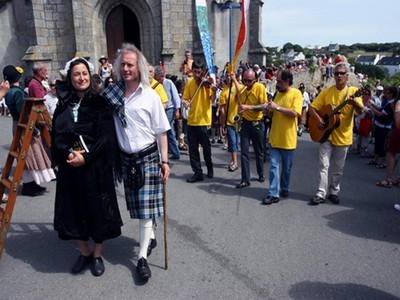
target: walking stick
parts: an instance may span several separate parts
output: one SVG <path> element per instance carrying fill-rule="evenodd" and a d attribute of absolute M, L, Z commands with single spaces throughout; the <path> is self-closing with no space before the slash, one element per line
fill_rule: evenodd
<path fill-rule="evenodd" d="M 164 218 L 164 243 L 165 261 L 165 270 L 169 269 L 168 268 L 168 260 L 167 241 L 167 223 L 166 204 L 166 182 L 167 181 L 163 180 L 163 200 Z"/>

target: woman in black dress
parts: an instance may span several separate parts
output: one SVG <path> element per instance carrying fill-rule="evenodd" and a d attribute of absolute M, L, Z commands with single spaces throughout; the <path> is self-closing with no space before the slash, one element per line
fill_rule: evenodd
<path fill-rule="evenodd" d="M 97 87 L 91 79 L 92 65 L 83 58 L 76 58 L 65 65 L 66 81 L 57 81 L 56 86 L 59 102 L 53 117 L 52 144 L 52 153 L 54 162 L 58 167 L 55 207 L 54 226 L 61 240 L 77 240 L 80 251 L 80 256 L 70 271 L 75 274 L 84 271 L 90 264 L 93 275 L 100 276 L 104 273 L 104 264 L 102 258 L 102 244 L 104 240 L 118 237 L 121 233 L 122 223 L 117 201 L 114 182 L 114 172 L 116 165 L 118 149 L 112 116 L 108 107 L 108 102 L 98 94 Z M 92 252 L 89 242 L 90 237 L 94 242 L 94 247 Z"/>

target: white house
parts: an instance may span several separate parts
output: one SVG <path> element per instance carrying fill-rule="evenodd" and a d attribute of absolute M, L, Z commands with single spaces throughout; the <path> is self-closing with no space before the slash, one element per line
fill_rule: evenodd
<path fill-rule="evenodd" d="M 383 57 L 376 65 L 387 69 L 389 72 L 389 76 L 392 76 L 399 72 L 400 72 L 400 57 L 398 56 L 394 56 L 396 57 Z"/>

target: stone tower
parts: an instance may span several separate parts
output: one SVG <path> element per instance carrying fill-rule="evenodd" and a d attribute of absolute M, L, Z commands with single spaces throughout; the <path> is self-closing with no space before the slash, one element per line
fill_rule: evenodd
<path fill-rule="evenodd" d="M 88 57 L 96 66 L 99 56 L 106 55 L 112 61 L 122 42 L 127 41 L 133 43 L 143 52 L 150 63 L 157 64 L 161 59 L 164 63 L 168 73 L 177 74 L 186 49 L 190 50 L 195 58 L 203 58 L 202 49 L 196 22 L 195 0 L 29 0 L 1 1 L 0 14 L 0 23 L 3 29 L 0 35 L 0 65 L 1 69 L 8 64 L 22 65 L 29 75 L 32 61 L 43 61 L 47 63 L 50 74 L 57 75 L 60 68 L 70 59 L 76 56 Z M 238 1 L 207 0 L 209 23 L 213 46 L 215 64 L 221 67 L 229 60 L 230 22 L 230 12 L 225 5 L 239 6 Z M 251 0 L 249 22 L 248 39 L 242 50 L 240 59 L 265 64 L 267 50 L 261 43 L 261 9 L 263 2 L 259 0 Z M 232 43 L 234 48 L 240 23 L 240 10 L 233 8 L 231 12 Z"/>

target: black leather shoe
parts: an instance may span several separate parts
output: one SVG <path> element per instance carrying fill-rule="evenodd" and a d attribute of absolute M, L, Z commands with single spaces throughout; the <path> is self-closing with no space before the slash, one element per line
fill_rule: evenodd
<path fill-rule="evenodd" d="M 262 204 L 267 205 L 274 204 L 272 203 L 277 203 L 281 200 L 277 197 L 267 196 L 269 197 L 267 197 L 262 200 Z"/>
<path fill-rule="evenodd" d="M 150 241 L 147 251 L 147 256 L 148 258 L 151 254 L 152 252 L 152 248 L 153 249 L 157 246 L 157 242 L 156 239 L 150 239 Z"/>
<path fill-rule="evenodd" d="M 100 276 L 104 273 L 105 269 L 104 264 L 102 258 L 103 257 L 95 257 L 92 262 L 92 266 L 91 270 L 93 275 L 96 276 Z"/>
<path fill-rule="evenodd" d="M 146 281 L 151 277 L 151 272 L 147 263 L 147 260 L 143 257 L 139 259 L 137 266 L 137 272 L 141 280 Z"/>
<path fill-rule="evenodd" d="M 280 192 L 280 196 L 283 198 L 288 198 L 289 196 L 289 191 L 285 190 L 283 190 Z"/>
<path fill-rule="evenodd" d="M 72 268 L 71 271 L 72 274 L 76 274 L 80 273 L 84 270 L 85 270 L 88 265 L 90 264 L 93 259 L 93 254 L 88 255 L 90 256 L 86 256 L 80 255 L 75 263 Z"/>
<path fill-rule="evenodd" d="M 46 192 L 46 188 L 39 185 L 34 182 L 33 184 L 33 188 L 38 191 L 41 192 Z"/>
<path fill-rule="evenodd" d="M 249 182 L 245 182 L 244 181 L 240 182 L 237 186 L 236 184 L 236 188 L 241 189 L 239 188 L 244 188 L 250 186 L 250 183 Z"/>
<path fill-rule="evenodd" d="M 261 182 L 265 182 L 265 177 L 263 174 L 261 177 L 260 175 L 258 181 Z"/>
<path fill-rule="evenodd" d="M 200 181 L 203 181 L 204 180 L 203 175 L 194 174 L 192 177 L 187 179 L 188 184 L 189 183 L 192 183 Z"/>
<path fill-rule="evenodd" d="M 36 189 L 33 183 L 34 182 L 29 182 L 31 183 L 24 183 L 22 187 L 21 195 L 34 197 L 37 196 L 43 195 L 43 192 Z"/>
<path fill-rule="evenodd" d="M 340 200 L 338 196 L 336 195 L 331 194 L 331 195 L 328 196 L 328 199 L 334 204 L 339 204 L 340 202 Z"/>
<path fill-rule="evenodd" d="M 318 196 L 313 196 L 315 197 L 311 198 L 311 201 L 310 199 L 309 205 L 315 205 L 313 206 L 323 203 L 325 203 L 325 199 L 322 198 Z"/>
<path fill-rule="evenodd" d="M 207 170 L 207 177 L 209 178 L 213 178 L 214 174 L 213 169 L 213 167 L 208 167 Z"/>

